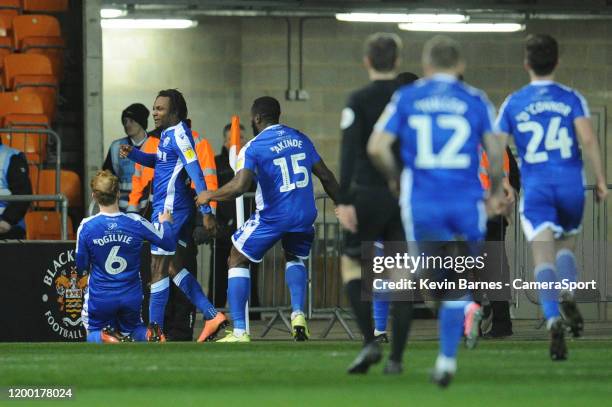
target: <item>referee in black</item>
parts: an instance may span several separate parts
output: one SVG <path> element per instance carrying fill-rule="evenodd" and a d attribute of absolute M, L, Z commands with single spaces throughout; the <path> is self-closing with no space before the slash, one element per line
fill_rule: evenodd
<path fill-rule="evenodd" d="M 375 341 L 372 317 L 372 303 L 361 300 L 361 243 L 379 240 L 396 242 L 405 240 L 397 198 L 389 190 L 386 179 L 374 168 L 367 154 L 366 147 L 374 126 L 385 107 L 401 83 L 396 79 L 402 40 L 395 34 L 377 33 L 366 39 L 363 61 L 371 82 L 350 95 L 341 119 L 342 139 L 340 169 L 340 197 L 337 208 L 337 213 L 340 223 L 346 231 L 341 265 L 342 277 L 349 300 L 364 338 L 364 347 L 348 369 L 348 373 L 366 373 L 370 366 L 380 361 L 382 357 L 381 345 Z M 412 304 L 408 302 L 394 302 L 392 309 L 393 322 L 392 351 L 384 371 L 388 374 L 397 374 L 402 372 L 402 358 L 412 316 Z"/>

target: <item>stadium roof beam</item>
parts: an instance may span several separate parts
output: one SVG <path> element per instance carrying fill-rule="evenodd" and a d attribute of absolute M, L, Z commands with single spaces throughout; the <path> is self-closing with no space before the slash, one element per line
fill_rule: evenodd
<path fill-rule="evenodd" d="M 474 18 L 482 17 L 486 18 L 505 19 L 512 18 L 512 14 L 533 19 L 612 19 L 612 1 L 604 0 L 584 0 L 580 1 L 558 0 L 433 0 L 426 1 L 417 0 L 286 0 L 184 0 L 102 0 L 103 7 L 126 7 L 131 16 L 155 18 L 162 12 L 167 17 L 177 16 L 192 17 L 212 15 L 227 16 L 273 16 L 286 17 L 325 16 L 332 17 L 337 13 L 346 12 L 411 13 L 462 13 Z"/>

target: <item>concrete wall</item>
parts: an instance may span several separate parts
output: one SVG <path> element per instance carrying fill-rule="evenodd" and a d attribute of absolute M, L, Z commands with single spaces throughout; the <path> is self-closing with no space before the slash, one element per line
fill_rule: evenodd
<path fill-rule="evenodd" d="M 130 104 L 136 102 L 144 103 L 150 110 L 159 89 L 178 88 L 185 96 L 194 129 L 203 131 L 213 140 L 219 140 L 214 146 L 219 147 L 221 130 L 228 120 L 231 113 L 237 111 L 240 105 L 241 65 L 240 20 L 218 18 L 204 21 L 195 28 L 186 30 L 103 30 L 104 79 L 104 147 L 106 152 L 111 141 L 124 135 L 120 120 L 122 110 Z M 150 116 L 148 128 L 153 129 L 153 120 Z"/>
<path fill-rule="evenodd" d="M 218 133 L 233 112 L 241 112 L 243 122 L 248 125 L 248 109 L 253 99 L 264 94 L 277 97 L 282 102 L 284 122 L 309 134 L 333 169 L 337 169 L 339 137 L 339 116 L 348 92 L 368 82 L 361 61 L 363 39 L 369 34 L 379 31 L 396 31 L 404 42 L 402 69 L 421 74 L 420 55 L 423 43 L 431 34 L 398 31 L 393 24 L 365 24 L 337 22 L 331 19 L 306 20 L 304 27 L 304 86 L 311 98 L 304 102 L 286 102 L 283 94 L 287 87 L 286 26 L 284 19 L 264 18 L 205 18 L 196 29 L 171 31 L 138 31 L 104 30 L 104 113 L 105 147 L 122 133 L 119 119 L 121 110 L 131 102 L 139 101 L 151 107 L 157 89 L 175 86 L 185 92 L 195 128 L 204 129 L 218 148 Z M 558 37 L 561 45 L 561 63 L 558 73 L 558 80 L 583 92 L 596 112 L 606 111 L 608 119 L 612 117 L 612 25 L 605 22 L 535 21 L 527 24 L 527 32 L 508 34 L 453 34 L 464 46 L 468 67 L 466 81 L 485 90 L 493 102 L 499 106 L 507 94 L 525 84 L 528 78 L 522 67 L 522 41 L 527 33 L 546 32 Z M 292 18 L 293 88 L 298 88 L 297 45 L 297 20 Z M 612 153 L 612 142 L 608 149 Z"/>

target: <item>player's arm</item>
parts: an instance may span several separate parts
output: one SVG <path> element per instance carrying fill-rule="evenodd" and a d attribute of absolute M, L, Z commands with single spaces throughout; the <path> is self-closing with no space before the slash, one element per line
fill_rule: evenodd
<path fill-rule="evenodd" d="M 396 139 L 396 136 L 390 132 L 377 130 L 375 129 L 368 142 L 367 151 L 374 165 L 386 178 L 390 183 L 391 189 L 397 191 L 397 187 L 400 174 L 400 167 L 396 160 L 392 146 Z"/>
<path fill-rule="evenodd" d="M 322 159 L 319 160 L 319 161 L 312 165 L 312 173 L 320 180 L 323 187 L 325 191 L 336 205 L 339 201 L 340 191 L 340 187 L 336 179 L 334 174 L 331 172 Z"/>
<path fill-rule="evenodd" d="M 83 230 L 84 225 L 82 223 L 77 230 L 76 239 L 76 266 L 79 271 L 89 270 L 90 266 L 90 261 L 89 250 L 87 246 L 87 238 Z"/>
<path fill-rule="evenodd" d="M 130 217 L 138 222 L 140 232 L 144 239 L 145 239 L 164 250 L 169 251 L 174 251 L 176 246 L 175 236 L 170 225 L 173 221 L 172 216 L 168 210 L 165 210 L 164 213 L 159 215 L 159 228 L 157 228 L 150 222 L 139 215 L 135 214 L 129 214 Z"/>
<path fill-rule="evenodd" d="M 400 111 L 401 103 L 401 94 L 397 91 L 388 104 L 375 125 L 373 132 L 368 141 L 367 150 L 369 156 L 373 164 L 385 177 L 389 183 L 389 187 L 396 196 L 399 192 L 399 178 L 401 170 L 401 166 L 397 161 L 393 149 L 393 145 L 400 133 L 402 127 L 406 121 L 405 115 Z"/>
<path fill-rule="evenodd" d="M 178 134 L 176 131 L 173 135 L 174 139 L 174 143 L 175 150 L 183 164 L 188 174 L 194 185 L 197 194 L 207 190 L 207 188 L 201 168 L 198 159 L 193 139 L 189 134 Z M 200 211 L 204 214 L 213 214 L 209 204 L 204 204 L 199 206 Z"/>
<path fill-rule="evenodd" d="M 599 203 L 606 198 L 608 191 L 606 178 L 602 163 L 600 150 L 597 138 L 592 127 L 590 118 L 584 116 L 575 119 L 574 124 L 582 150 L 591 164 L 596 180 L 596 199 Z"/>
<path fill-rule="evenodd" d="M 203 205 L 208 203 L 211 201 L 228 201 L 236 198 L 247 192 L 249 190 L 254 178 L 253 172 L 247 168 L 243 168 L 237 172 L 237 173 L 229 182 L 219 189 L 214 191 L 204 191 L 198 194 L 196 202 L 199 205 Z"/>
<path fill-rule="evenodd" d="M 502 183 L 504 178 L 504 153 L 507 139 L 507 135 L 503 133 L 486 132 L 483 138 L 483 145 L 487 154 L 490 163 L 488 173 L 491 184 L 491 194 L 498 194 L 502 191 L 503 185 Z"/>
<path fill-rule="evenodd" d="M 120 158 L 127 158 L 144 166 L 151 168 L 155 168 L 156 161 L 157 155 L 143 152 L 139 149 L 127 144 L 120 145 Z"/>

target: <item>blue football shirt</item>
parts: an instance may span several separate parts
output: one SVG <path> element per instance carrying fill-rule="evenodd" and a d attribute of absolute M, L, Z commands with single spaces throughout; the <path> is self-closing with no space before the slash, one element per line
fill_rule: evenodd
<path fill-rule="evenodd" d="M 142 243 L 147 240 L 167 250 L 172 250 L 174 246 L 174 238 L 166 222 L 161 223 L 158 230 L 147 220 L 136 214 L 117 213 L 113 214 L 100 213 L 82 220 L 77 232 L 76 262 L 78 270 L 88 270 L 90 274 L 88 287 L 90 295 L 94 295 L 104 292 L 115 293 L 124 289 L 132 288 L 136 284 L 140 284 L 140 259 Z"/>
<path fill-rule="evenodd" d="M 438 74 L 401 88 L 395 94 L 375 126 L 376 130 L 386 132 L 398 138 L 400 143 L 400 152 L 404 167 L 412 172 L 412 188 L 424 191 L 432 191 L 437 195 L 461 191 L 461 195 L 475 196 L 483 193 L 478 174 L 480 160 L 479 149 L 485 134 L 494 132 L 495 109 L 486 97 L 485 93 L 462 82 L 453 76 L 444 74 Z"/>
<path fill-rule="evenodd" d="M 277 124 L 266 128 L 244 146 L 239 155 L 237 163 L 238 171 L 244 168 L 254 172 L 257 181 L 256 200 L 257 210 L 261 219 L 277 223 L 287 231 L 310 231 L 317 215 L 312 182 L 312 166 L 321 160 L 311 140 L 305 135 L 297 130 L 281 124 Z"/>
<path fill-rule="evenodd" d="M 497 121 L 500 130 L 514 137 L 520 161 L 523 182 L 532 183 L 557 180 L 562 183 L 566 174 L 582 171 L 582 161 L 573 121 L 581 117 L 589 117 L 589 110 L 586 100 L 575 90 L 552 81 L 534 81 L 509 96 L 502 105 Z"/>

